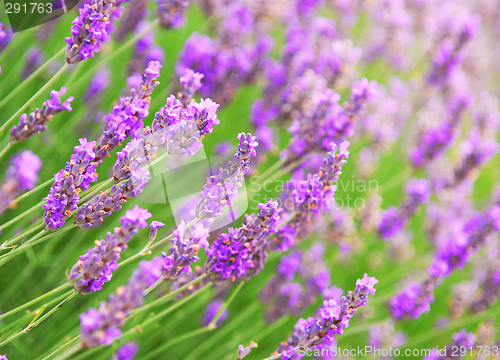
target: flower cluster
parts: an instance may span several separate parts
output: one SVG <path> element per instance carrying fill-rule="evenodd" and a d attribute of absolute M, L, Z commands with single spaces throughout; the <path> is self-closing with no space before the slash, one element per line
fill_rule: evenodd
<path fill-rule="evenodd" d="M 108 232 L 103 240 L 96 240 L 96 246 L 88 250 L 71 269 L 67 276 L 68 280 L 73 286 L 78 293 L 85 294 L 101 290 L 103 284 L 110 281 L 114 270 L 118 269 L 118 262 L 122 252 L 126 250 L 128 241 L 137 233 L 139 229 L 147 226 L 146 220 L 152 216 L 148 211 L 140 208 L 136 205 L 133 209 L 127 211 L 124 216 L 120 219 L 121 227 L 114 228 L 113 232 Z"/>
<path fill-rule="evenodd" d="M 157 15 L 160 20 L 161 25 L 166 28 L 177 28 L 183 25 L 185 20 L 185 13 L 190 4 L 190 0 L 156 0 L 157 6 Z"/>
<path fill-rule="evenodd" d="M 366 305 L 368 295 L 374 295 L 376 291 L 374 285 L 378 283 L 378 280 L 365 274 L 363 278 L 357 280 L 354 292 L 350 291 L 339 299 L 329 299 L 324 301 L 322 307 L 318 309 L 318 313 L 317 317 L 311 317 L 307 319 L 300 318 L 294 327 L 293 334 L 287 341 L 283 342 L 277 350 L 276 354 L 280 353 L 282 360 L 300 359 L 299 347 L 302 350 L 315 348 L 325 342 L 332 341 L 337 334 L 342 335 L 344 328 L 349 327 L 349 322 L 353 315 L 357 312 L 358 308 Z"/>
<path fill-rule="evenodd" d="M 48 195 L 45 199 L 47 202 L 43 207 L 45 211 L 44 216 L 45 230 L 57 229 L 65 225 L 65 219 L 71 216 L 72 212 L 77 209 L 77 204 L 80 198 L 79 194 L 89 188 L 91 182 L 95 182 L 97 178 L 96 168 L 102 163 L 102 159 L 107 158 L 113 149 L 143 126 L 143 119 L 147 116 L 152 92 L 158 84 L 157 79 L 161 65 L 157 62 L 151 62 L 145 70 L 140 87 L 131 89 L 129 96 L 120 99 L 119 104 L 115 105 L 111 113 L 106 116 L 107 128 L 102 134 L 99 140 L 90 142 L 85 139 L 80 139 L 80 145 L 75 147 L 71 159 L 61 171 L 54 175 L 54 182 Z M 87 215 L 88 209 L 81 210 Z"/>
<path fill-rule="evenodd" d="M 313 217 L 317 217 L 323 209 L 328 208 L 328 203 L 333 200 L 336 188 L 335 184 L 338 180 L 341 174 L 342 166 L 347 163 L 349 142 L 345 141 L 338 146 L 339 151 L 336 153 L 337 147 L 335 144 L 331 144 L 332 151 L 328 152 L 322 166 L 317 173 L 313 174 L 309 173 L 306 180 L 302 180 L 286 193 L 284 203 L 292 203 L 292 208 L 288 211 L 293 218 L 278 231 L 274 237 L 272 247 L 284 251 L 300 242 L 308 232 L 308 228 Z"/>
<path fill-rule="evenodd" d="M 218 174 L 206 178 L 207 182 L 203 187 L 200 200 L 196 207 L 196 214 L 199 219 L 208 219 L 222 215 L 225 206 L 231 206 L 232 199 L 237 195 L 238 189 L 242 184 L 245 175 L 248 171 L 251 157 L 256 155 L 256 148 L 258 144 L 255 137 L 250 134 L 240 133 L 238 136 L 239 143 L 237 151 L 233 158 L 228 164 L 226 168 L 220 168 Z"/>
<path fill-rule="evenodd" d="M 146 289 L 154 284 L 160 279 L 162 274 L 163 260 L 161 257 L 157 257 L 150 261 L 141 261 L 138 268 L 133 273 L 127 284 L 118 288 L 114 293 L 110 295 L 107 301 L 102 301 L 97 308 L 90 308 L 87 312 L 80 314 L 81 332 L 80 334 L 82 347 L 95 347 L 101 345 L 111 345 L 113 341 L 121 335 L 121 329 L 124 324 L 125 318 L 130 314 L 131 310 L 143 304 Z"/>
<path fill-rule="evenodd" d="M 7 170 L 5 178 L 0 186 L 0 214 L 2 213 L 13 204 L 14 199 L 24 191 L 33 189 L 38 179 L 38 173 L 42 166 L 42 163 L 39 157 L 29 150 L 25 150 L 11 159 L 9 167 Z"/>
<path fill-rule="evenodd" d="M 207 260 L 205 266 L 206 271 L 210 276 L 213 281 L 218 282 L 228 279 L 234 281 L 243 277 L 248 278 L 260 272 L 267 257 L 268 239 L 275 231 L 282 210 L 279 206 L 277 202 L 271 199 L 267 203 L 258 205 L 259 211 L 256 215 L 245 215 L 241 228 L 229 228 L 227 233 L 220 235 L 210 246 L 207 251 Z"/>
<path fill-rule="evenodd" d="M 79 15 L 73 20 L 71 28 L 71 37 L 67 37 L 64 41 L 68 44 L 66 51 L 66 62 L 70 64 L 79 62 L 94 56 L 94 53 L 99 52 L 102 42 L 107 41 L 110 37 L 113 27 L 112 20 L 120 16 L 121 12 L 119 8 L 125 0 L 91 0 L 84 3 L 79 10 Z"/>
<path fill-rule="evenodd" d="M 45 101 L 41 109 L 38 108 L 28 115 L 24 114 L 21 115 L 19 124 L 13 127 L 10 133 L 10 143 L 24 141 L 33 135 L 43 132 L 47 129 L 47 122 L 52 120 L 53 115 L 61 112 L 65 110 L 69 112 L 72 111 L 70 102 L 75 98 L 72 95 L 63 101 L 61 97 L 66 91 L 66 87 L 62 87 L 59 91 L 51 91 L 49 100 Z"/>

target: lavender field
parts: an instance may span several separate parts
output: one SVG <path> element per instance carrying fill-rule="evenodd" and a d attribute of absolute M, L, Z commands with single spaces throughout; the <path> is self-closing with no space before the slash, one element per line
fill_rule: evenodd
<path fill-rule="evenodd" d="M 369 359 L 500 359 L 500 158 L 499 151 L 500 111 L 500 0 L 83 0 L 67 13 L 41 25 L 17 32 L 11 12 L 18 8 L 0 5 L 0 334 L 0 359 L 226 360 Z M 43 11 L 62 11 L 61 5 L 46 0 Z"/>

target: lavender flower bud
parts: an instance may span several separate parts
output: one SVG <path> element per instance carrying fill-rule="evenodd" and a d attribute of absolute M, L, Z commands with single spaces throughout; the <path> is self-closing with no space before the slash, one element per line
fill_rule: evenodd
<path fill-rule="evenodd" d="M 241 360 L 247 356 L 253 349 L 258 347 L 258 344 L 252 341 L 251 341 L 249 346 L 245 347 L 241 344 L 238 347 L 238 351 L 237 360 Z"/>
<path fill-rule="evenodd" d="M 207 182 L 203 187 L 200 200 L 196 207 L 196 214 L 199 219 L 208 219 L 222 215 L 225 206 L 231 206 L 232 199 L 237 195 L 237 190 L 243 183 L 245 174 L 248 172 L 251 157 L 256 155 L 256 148 L 258 144 L 255 137 L 250 134 L 242 133 L 238 134 L 239 143 L 237 152 L 234 156 L 233 160 L 229 162 L 226 168 L 220 168 L 218 174 L 213 176 L 207 177 Z"/>
<path fill-rule="evenodd" d="M 201 320 L 201 326 L 208 326 L 209 324 L 215 317 L 221 308 L 224 302 L 219 299 L 215 299 L 208 304 L 206 308 L 203 316 Z M 217 320 L 215 324 L 218 327 L 226 320 L 229 314 L 227 309 L 225 309 Z"/>
<path fill-rule="evenodd" d="M 66 92 L 66 87 L 62 87 L 59 91 L 51 91 L 49 100 L 45 101 L 41 109 L 38 108 L 33 112 L 28 115 L 24 114 L 21 115 L 19 124 L 13 127 L 10 133 L 10 142 L 19 142 L 24 141 L 33 135 L 43 132 L 47 129 L 46 123 L 52 119 L 53 115 L 63 111 L 64 110 L 71 112 L 72 110 L 70 103 L 74 99 L 73 95 L 69 97 L 63 102 L 60 97 Z"/>
<path fill-rule="evenodd" d="M 25 63 L 21 72 L 21 79 L 24 80 L 28 78 L 42 63 L 44 58 L 43 53 L 38 47 L 32 47 L 27 54 Z"/>
<path fill-rule="evenodd" d="M 66 51 L 66 60 L 68 64 L 76 63 L 93 57 L 94 53 L 99 52 L 102 42 L 108 40 L 113 29 L 112 19 L 113 20 L 121 15 L 119 8 L 124 1 L 122 0 L 91 0 L 83 5 L 79 11 L 79 15 L 73 21 L 71 27 L 71 37 L 67 37 L 64 41 L 68 44 Z"/>
<path fill-rule="evenodd" d="M 119 25 L 115 35 L 117 41 L 123 41 L 129 34 L 133 32 L 137 29 L 139 24 L 146 16 L 148 11 L 147 12 L 148 0 L 132 0 L 126 8 L 123 14 Z"/>
<path fill-rule="evenodd" d="M 143 228 L 147 227 L 146 220 L 152 216 L 147 210 L 142 209 L 136 205 L 133 209 L 126 212 L 125 216 L 120 219 L 121 223 L 121 227 L 115 228 L 112 232 L 108 232 L 104 240 L 96 240 L 96 246 L 80 257 L 79 261 L 74 265 L 67 276 L 69 282 L 71 282 L 76 291 L 83 295 L 101 290 L 104 283 L 110 281 L 114 270 L 118 269 L 118 263 L 122 252 L 126 250 L 128 241 L 136 234 L 139 228 Z"/>

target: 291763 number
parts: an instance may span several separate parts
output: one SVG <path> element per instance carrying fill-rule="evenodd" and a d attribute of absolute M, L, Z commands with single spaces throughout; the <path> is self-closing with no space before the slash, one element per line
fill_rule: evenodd
<path fill-rule="evenodd" d="M 27 14 L 31 13 L 32 14 L 47 14 L 52 13 L 52 3 L 48 2 L 49 3 L 39 3 L 34 2 L 30 3 L 26 3 L 22 4 L 18 3 L 6 3 L 6 13 L 11 14 L 18 14 L 22 13 Z"/>
<path fill-rule="evenodd" d="M 459 346 L 452 346 L 451 356 L 456 357 L 463 357 L 467 355 L 473 356 L 474 354 L 478 356 L 484 355 L 485 356 L 498 356 L 500 352 L 498 346 L 475 346 L 471 347 Z"/>

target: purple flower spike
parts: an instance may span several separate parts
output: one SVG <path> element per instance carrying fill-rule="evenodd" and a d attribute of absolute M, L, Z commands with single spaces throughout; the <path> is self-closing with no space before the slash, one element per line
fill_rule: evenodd
<path fill-rule="evenodd" d="M 133 209 L 126 212 L 125 216 L 120 219 L 121 223 L 121 227 L 116 228 L 111 232 L 107 233 L 105 239 L 96 241 L 96 246 L 88 250 L 86 254 L 81 256 L 79 260 L 71 269 L 67 277 L 77 292 L 84 294 L 101 290 L 104 283 L 110 281 L 114 270 L 118 269 L 118 263 L 122 252 L 126 250 L 128 241 L 137 233 L 138 229 L 147 227 L 146 220 L 150 218 L 151 214 L 146 210 L 141 208 L 136 205 Z"/>
<path fill-rule="evenodd" d="M 63 87 L 58 91 L 51 91 L 49 100 L 45 101 L 41 109 L 37 109 L 28 115 L 24 114 L 21 115 L 19 124 L 13 127 L 10 133 L 10 142 L 19 142 L 24 141 L 33 135 L 43 132 L 47 129 L 46 123 L 52 119 L 53 115 L 66 110 L 70 113 L 72 110 L 70 102 L 74 99 L 73 95 L 69 97 L 63 102 L 60 97 L 65 93 L 67 87 Z"/>
<path fill-rule="evenodd" d="M 42 163 L 38 156 L 28 150 L 26 150 L 11 159 L 11 163 L 6 172 L 6 176 L 3 182 L 0 186 L 0 214 L 12 205 L 12 201 L 24 191 L 33 189 L 38 179 L 38 173 L 42 165 Z"/>
<path fill-rule="evenodd" d="M 199 260 L 198 254 L 199 248 L 206 248 L 208 245 L 207 239 L 208 235 L 208 230 L 201 223 L 195 224 L 191 230 L 184 229 L 185 223 L 181 222 L 178 228 L 174 231 L 168 253 L 164 252 L 162 254 L 164 262 L 163 273 L 164 280 L 173 280 L 179 278 L 184 272 L 187 276 L 191 274 L 191 264 Z"/>
<path fill-rule="evenodd" d="M 180 27 L 184 24 L 185 20 L 185 13 L 190 4 L 190 0 L 156 0 L 157 6 L 157 15 L 160 20 L 161 25 L 166 28 L 176 28 Z"/>
<path fill-rule="evenodd" d="M 309 173 L 306 180 L 290 184 L 290 189 L 286 195 L 285 203 L 289 203 L 293 206 L 289 211 L 295 218 L 279 230 L 275 237 L 272 245 L 273 249 L 277 248 L 283 251 L 297 244 L 305 237 L 308 232 L 312 218 L 318 216 L 322 210 L 327 209 L 329 202 L 333 200 L 336 188 L 335 184 L 338 180 L 341 174 L 341 169 L 347 162 L 346 160 L 349 156 L 348 148 L 351 143 L 344 141 L 338 147 L 333 142 L 331 145 L 331 151 L 327 153 L 326 157 L 323 161 L 323 165 L 316 174 Z"/>
<path fill-rule="evenodd" d="M 143 128 L 143 119 L 148 115 L 152 92 L 159 82 L 155 79 L 159 76 L 160 64 L 154 61 L 149 63 L 142 77 L 142 82 L 138 89 L 132 88 L 129 96 L 120 99 L 119 104 L 115 105 L 111 113 L 106 116 L 107 128 L 102 134 L 98 141 L 87 143 L 86 139 L 80 139 L 81 145 L 74 148 L 75 152 L 71 157 L 65 168 L 55 175 L 55 180 L 49 194 L 45 199 L 48 203 L 43 206 L 45 211 L 44 216 L 44 224 L 47 231 L 58 228 L 64 225 L 65 221 L 77 207 L 80 198 L 79 194 L 89 188 L 91 182 L 95 182 L 97 178 L 96 168 L 102 163 L 102 159 L 109 157 L 110 152 L 128 137 L 136 134 L 137 130 Z M 83 225 L 78 225 L 85 227 L 96 226 L 101 222 L 103 217 L 108 216 L 117 209 L 121 208 L 121 204 L 126 201 L 127 197 L 122 199 L 124 194 L 136 194 L 147 182 L 148 175 L 147 170 L 137 169 L 137 165 L 128 170 L 134 169 L 134 177 L 127 185 L 126 189 L 121 188 L 122 192 L 121 196 L 118 195 L 117 187 L 111 190 L 112 197 L 103 196 L 103 193 L 92 200 L 93 205 L 89 207 L 88 202 L 77 214 L 78 219 L 86 219 Z"/>
<path fill-rule="evenodd" d="M 281 353 L 281 360 L 301 359 L 304 355 L 303 350 L 308 349 L 314 349 L 321 345 L 324 341 L 333 342 L 336 334 L 342 335 L 344 328 L 349 327 L 349 322 L 353 315 L 357 312 L 358 308 L 366 305 L 367 296 L 375 294 L 374 285 L 378 283 L 378 280 L 365 274 L 363 278 L 358 280 L 354 292 L 350 291 L 339 299 L 328 299 L 323 302 L 323 306 L 318 311 L 318 316 L 306 319 L 300 318 L 294 327 L 292 336 L 286 341 L 281 343 L 276 353 Z M 295 348 L 300 348 L 300 352 Z"/>
<path fill-rule="evenodd" d="M 218 299 L 215 299 L 208 304 L 206 308 L 202 319 L 201 320 L 201 325 L 203 326 L 207 326 L 214 318 L 223 305 L 223 301 Z M 225 309 L 221 314 L 215 324 L 218 328 L 227 318 L 229 313 L 227 309 Z"/>
<path fill-rule="evenodd" d="M 110 360 L 133 360 L 135 357 L 139 349 L 138 344 L 134 342 L 129 342 L 120 347 L 116 353 L 116 354 L 111 357 Z"/>
<path fill-rule="evenodd" d="M 207 260 L 205 266 L 206 272 L 211 275 L 212 281 L 219 282 L 227 279 L 234 281 L 243 277 L 249 278 L 261 271 L 267 258 L 268 239 L 275 231 L 281 210 L 277 202 L 271 199 L 265 204 L 258 204 L 259 211 L 257 215 L 245 215 L 241 228 L 229 228 L 227 233 L 222 234 L 219 238 L 214 241 L 207 251 Z"/>
<path fill-rule="evenodd" d="M 245 347 L 241 344 L 238 347 L 238 349 L 237 360 L 241 360 L 247 356 L 253 349 L 258 347 L 258 344 L 252 341 L 251 341 L 249 346 Z"/>
<path fill-rule="evenodd" d="M 226 168 L 220 168 L 218 174 L 207 178 L 207 182 L 203 187 L 200 201 L 196 207 L 196 213 L 198 218 L 205 219 L 221 216 L 226 205 L 230 206 L 233 198 L 237 195 L 237 190 L 243 183 L 245 174 L 248 172 L 251 157 L 256 155 L 256 148 L 258 144 L 255 137 L 250 134 L 242 133 L 238 134 L 239 143 L 237 153 L 234 155 L 233 160 L 229 162 Z"/>
<path fill-rule="evenodd" d="M 68 44 L 66 51 L 66 62 L 70 64 L 79 62 L 94 56 L 94 53 L 99 52 L 102 42 L 107 41 L 110 37 L 113 27 L 112 21 L 121 15 L 120 7 L 124 0 L 91 0 L 83 5 L 79 11 L 79 16 L 73 20 L 71 28 L 71 37 L 67 37 L 64 41 Z"/>
<path fill-rule="evenodd" d="M 163 263 L 163 259 L 159 256 L 150 261 L 141 261 L 138 268 L 133 273 L 127 284 L 118 288 L 114 293 L 110 295 L 107 301 L 102 301 L 97 309 L 93 307 L 86 312 L 80 315 L 81 330 L 80 334 L 81 338 L 81 343 L 83 347 L 95 347 L 101 345 L 111 345 L 115 339 L 121 336 L 121 329 L 124 325 L 125 319 L 131 312 L 135 308 L 140 306 L 144 303 L 145 292 L 147 288 L 153 285 L 161 278 Z"/>

